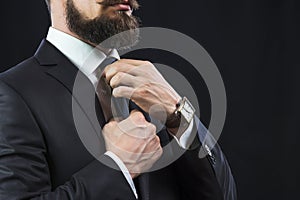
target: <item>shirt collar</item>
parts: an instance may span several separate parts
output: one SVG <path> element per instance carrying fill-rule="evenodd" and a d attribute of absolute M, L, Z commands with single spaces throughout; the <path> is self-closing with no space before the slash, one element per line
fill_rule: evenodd
<path fill-rule="evenodd" d="M 50 26 L 46 39 L 51 43 L 59 50 L 84 74 L 89 77 L 95 70 L 107 57 L 111 57 L 115 58 L 119 60 L 120 58 L 118 53 L 116 49 L 109 50 L 107 55 L 101 50 L 90 45 L 70 35 L 56 29 Z"/>

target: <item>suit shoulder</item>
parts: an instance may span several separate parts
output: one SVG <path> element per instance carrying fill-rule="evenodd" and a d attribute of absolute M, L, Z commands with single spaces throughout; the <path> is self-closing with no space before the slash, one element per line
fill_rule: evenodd
<path fill-rule="evenodd" d="M 1 73 L 0 74 L 0 79 L 3 80 L 8 79 L 6 78 L 16 77 L 21 75 L 23 76 L 30 73 L 33 69 L 35 70 L 40 66 L 38 62 L 35 57 L 30 57 L 22 62 Z"/>
<path fill-rule="evenodd" d="M 35 80 L 37 76 L 40 76 L 43 72 L 44 71 L 42 67 L 38 62 L 36 58 L 34 56 L 27 59 L 13 67 L 1 73 L 0 74 L 0 80 L 4 82 L 9 85 L 21 85 L 28 84 L 29 81 L 31 81 Z"/>

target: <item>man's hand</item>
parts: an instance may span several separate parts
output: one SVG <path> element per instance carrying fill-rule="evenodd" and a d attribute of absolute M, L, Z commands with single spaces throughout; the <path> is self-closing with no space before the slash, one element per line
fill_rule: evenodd
<path fill-rule="evenodd" d="M 177 93 L 163 77 L 151 62 L 145 61 L 126 59 L 122 59 L 106 67 L 104 71 L 104 75 L 112 88 L 113 88 L 113 96 L 118 97 L 124 97 L 130 99 L 134 102 L 145 111 L 149 113 L 150 109 L 153 109 L 151 114 L 155 115 L 155 111 L 158 118 L 162 115 L 160 111 L 164 111 L 166 115 L 165 118 L 173 114 L 176 108 L 176 104 L 180 101 L 181 97 Z M 154 110 L 153 106 L 155 105 Z"/>
<path fill-rule="evenodd" d="M 146 121 L 142 113 L 138 111 L 132 111 L 128 118 L 120 122 L 112 121 L 105 125 L 103 129 L 103 134 L 105 141 L 107 150 L 112 152 L 118 156 L 123 162 L 129 171 L 133 179 L 141 173 L 145 172 L 151 168 L 155 162 L 159 159 L 162 154 L 162 149 L 159 138 L 156 134 L 156 127 L 152 124 Z"/>

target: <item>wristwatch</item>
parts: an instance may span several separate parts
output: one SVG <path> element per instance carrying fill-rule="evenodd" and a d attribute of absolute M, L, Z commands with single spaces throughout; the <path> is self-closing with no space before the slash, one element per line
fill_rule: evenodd
<path fill-rule="evenodd" d="M 195 113 L 195 109 L 192 105 L 190 101 L 185 97 L 183 97 L 176 106 L 176 109 L 174 113 L 168 117 L 167 121 L 166 122 L 166 127 L 169 128 L 179 128 L 184 130 L 184 129 L 188 127 L 193 118 Z"/>

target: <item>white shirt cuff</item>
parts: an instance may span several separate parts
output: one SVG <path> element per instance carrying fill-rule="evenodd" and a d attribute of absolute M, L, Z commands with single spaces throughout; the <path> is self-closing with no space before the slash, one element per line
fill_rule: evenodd
<path fill-rule="evenodd" d="M 131 177 L 131 176 L 127 168 L 121 159 L 116 155 L 112 152 L 110 151 L 108 151 L 104 154 L 106 155 L 113 159 L 117 165 L 118 165 L 126 179 L 130 186 L 136 198 L 137 200 L 138 198 L 138 197 L 136 189 L 132 178 Z"/>
<path fill-rule="evenodd" d="M 193 119 L 186 130 L 185 131 L 178 140 L 178 138 L 172 134 L 171 134 L 178 144 L 179 146 L 185 149 L 188 149 L 191 144 L 192 140 L 191 141 L 191 136 L 193 128 L 194 123 L 194 119 Z"/>

